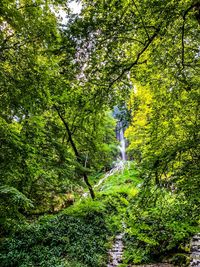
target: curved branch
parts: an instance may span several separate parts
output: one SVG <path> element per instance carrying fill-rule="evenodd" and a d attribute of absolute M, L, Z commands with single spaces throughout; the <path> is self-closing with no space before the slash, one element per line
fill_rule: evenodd
<path fill-rule="evenodd" d="M 120 80 L 124 75 L 124 74 L 132 69 L 135 65 L 140 64 L 146 63 L 146 60 L 142 62 L 139 62 L 140 57 L 143 55 L 143 54 L 148 48 L 153 41 L 157 36 L 160 30 L 160 28 L 158 28 L 158 30 L 157 28 L 155 32 L 148 40 L 148 41 L 141 51 L 137 54 L 136 60 L 130 64 L 127 68 L 123 69 L 120 75 L 109 84 L 109 88 L 111 88 L 115 83 L 116 82 Z"/>
<path fill-rule="evenodd" d="M 137 10 L 142 23 L 143 27 L 148 38 L 149 40 L 150 38 L 149 34 L 146 28 L 146 26 L 143 19 L 142 15 L 141 15 L 139 10 L 134 0 L 132 0 L 133 3 L 136 9 Z"/>

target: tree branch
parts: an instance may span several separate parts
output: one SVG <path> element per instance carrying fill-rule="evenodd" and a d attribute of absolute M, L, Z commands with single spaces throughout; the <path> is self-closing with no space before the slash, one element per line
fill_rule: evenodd
<path fill-rule="evenodd" d="M 135 61 L 130 64 L 127 68 L 123 69 L 120 75 L 109 84 L 109 88 L 111 88 L 115 83 L 116 82 L 122 78 L 125 73 L 131 70 L 134 66 L 138 64 L 142 64 L 146 62 L 146 60 L 142 62 L 139 62 L 139 60 L 142 54 L 146 51 L 149 46 L 157 36 L 160 29 L 159 27 L 158 30 L 157 28 L 155 32 L 148 40 L 148 41 L 141 51 L 137 54 L 137 57 Z"/>
<path fill-rule="evenodd" d="M 149 34 L 146 28 L 146 26 L 142 17 L 142 15 L 141 15 L 139 10 L 134 0 L 132 0 L 133 3 L 135 7 L 138 12 L 140 18 L 142 22 L 143 27 L 148 38 L 149 40 L 150 38 Z"/>
<path fill-rule="evenodd" d="M 186 9 L 184 13 L 183 14 L 183 18 L 182 33 L 182 39 L 181 37 L 182 41 L 181 39 L 182 43 L 182 53 L 181 51 L 182 57 L 182 66 L 184 70 L 185 64 L 184 60 L 185 48 L 184 40 L 185 32 L 185 26 L 186 18 L 188 14 L 193 8 L 198 8 L 199 10 L 200 6 L 200 3 L 198 2 L 195 3 Z"/>

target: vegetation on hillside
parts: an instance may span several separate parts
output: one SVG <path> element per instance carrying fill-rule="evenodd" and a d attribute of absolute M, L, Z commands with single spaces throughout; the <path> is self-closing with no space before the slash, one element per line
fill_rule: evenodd
<path fill-rule="evenodd" d="M 165 259 L 177 263 L 180 267 L 187 266 L 188 258 L 188 243 L 191 235 L 198 231 L 198 216 L 192 217 L 193 212 L 187 202 L 184 202 L 178 195 L 169 193 L 165 190 L 156 190 L 154 193 L 154 200 L 151 199 L 151 205 L 147 205 L 142 196 L 141 180 L 135 170 L 135 166 L 129 166 L 127 164 L 125 169 L 110 176 L 101 184 L 96 196 L 96 200 L 92 200 L 88 197 L 80 199 L 77 203 L 55 215 L 48 215 L 42 216 L 37 220 L 22 225 L 16 229 L 10 237 L 2 240 L 0 248 L 0 255 L 1 265 L 6 267 L 11 266 L 58 266 L 78 266 L 82 267 L 87 266 L 107 266 L 108 258 L 108 251 L 116 234 L 120 232 L 125 232 L 124 240 L 125 248 L 123 256 L 123 264 L 154 262 Z"/>

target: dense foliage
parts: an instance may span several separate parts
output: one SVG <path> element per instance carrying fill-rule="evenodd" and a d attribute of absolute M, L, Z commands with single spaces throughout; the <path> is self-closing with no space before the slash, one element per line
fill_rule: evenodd
<path fill-rule="evenodd" d="M 24 225 L 19 228 L 8 238 L 2 240 L 0 248 L 0 258 L 2 266 L 33 266 L 37 265 L 42 266 L 78 266 L 82 267 L 89 266 L 106 266 L 108 261 L 108 256 L 107 251 L 111 247 L 114 236 L 118 233 L 123 231 L 125 232 L 124 241 L 125 247 L 123 258 L 122 266 L 141 263 L 156 262 L 160 260 L 168 260 L 177 264 L 177 266 L 187 266 L 190 236 L 199 230 L 198 223 L 198 214 L 194 215 L 195 214 L 188 202 L 184 201 L 179 195 L 169 193 L 165 190 L 160 190 L 153 188 L 154 192 L 153 199 L 148 198 L 144 201 L 141 185 L 142 180 L 139 178 L 134 166 L 132 164 L 110 176 L 99 186 L 96 200 L 83 199 L 57 215 L 48 215 L 40 217 L 37 221 Z"/>
<path fill-rule="evenodd" d="M 0 247 L 0 256 L 1 266 L 33 266 L 37 265 L 42 266 L 78 266 L 82 267 L 89 266 L 106 266 L 108 258 L 107 251 L 110 246 L 114 234 L 122 229 L 121 221 L 124 215 L 129 202 L 127 197 L 130 192 L 130 198 L 136 195 L 137 191 L 135 187 L 138 183 L 138 179 L 132 173 L 129 177 L 130 171 L 126 169 L 125 176 L 118 174 L 109 178 L 101 187 L 110 187 L 115 183 L 115 189 L 109 194 L 107 189 L 103 190 L 97 195 L 97 199 L 93 201 L 89 199 L 83 199 L 59 214 L 42 216 L 39 220 L 30 224 L 27 224 L 16 230 L 10 237 L 3 240 Z M 122 189 L 121 184 L 128 180 L 128 183 Z M 130 184 L 133 184 L 134 190 L 130 190 Z M 116 182 L 117 177 L 119 177 L 119 182 Z"/>
<path fill-rule="evenodd" d="M 127 224 L 127 232 L 125 238 L 126 249 L 124 257 L 126 263 L 142 263 L 169 261 L 179 266 L 188 266 L 190 259 L 189 250 L 190 252 L 190 237 L 199 231 L 199 214 L 196 208 L 191 206 L 184 198 L 178 195 L 167 192 L 164 188 L 163 190 L 152 188 L 154 192 L 154 198 L 147 200 L 141 204 L 140 200 L 136 199 L 134 201 L 129 208 L 126 222 Z"/>
<path fill-rule="evenodd" d="M 81 0 L 82 9 L 79 15 L 73 13 L 69 8 L 70 1 L 52 0 L 3 0 L 0 7 L 0 208 L 1 263 L 5 266 L 104 266 L 106 262 L 106 249 L 111 236 L 122 230 L 121 221 L 125 222 L 126 226 L 124 263 L 133 263 L 148 262 L 160 259 L 171 253 L 180 253 L 192 234 L 198 231 L 199 215 L 199 163 L 200 159 L 199 134 L 199 105 L 200 67 L 199 63 L 200 17 L 200 2 L 193 0 L 115 0 L 111 1 L 97 0 Z M 118 107 L 121 111 L 120 116 L 126 127 L 127 149 L 129 159 L 135 162 L 134 168 L 112 176 L 101 186 L 99 194 L 93 186 L 101 173 L 110 169 L 118 154 L 118 143 L 115 136 L 116 122 L 111 112 Z M 37 220 L 37 216 L 46 213 L 55 213 L 71 205 L 81 197 L 87 189 L 94 201 L 86 200 L 57 215 Z M 185 258 L 181 264 L 187 264 Z M 137 169 L 138 177 L 134 178 Z"/>
<path fill-rule="evenodd" d="M 106 252 L 107 252 L 105 245 L 106 245 L 107 237 L 110 233 L 105 224 L 105 206 L 90 203 L 90 206 L 87 202 L 86 205 L 80 205 L 78 213 L 77 208 L 73 213 L 70 210 L 66 213 L 51 217 L 49 216 L 42 218 L 36 223 L 27 226 L 22 230 L 17 231 L 13 236 L 2 243 L 1 250 L 3 252 L 0 257 L 2 266 L 51 266 L 100 266 L 107 260 Z"/>
<path fill-rule="evenodd" d="M 22 219 L 21 214 L 30 213 L 40 213 L 46 211 L 54 211 L 57 201 L 61 207 L 67 203 L 69 195 L 83 186 L 82 177 L 93 194 L 92 189 L 88 180 L 88 174 L 108 168 L 111 164 L 117 152 L 115 136 L 115 121 L 106 107 L 101 111 L 102 103 L 97 103 L 90 90 L 81 85 L 77 77 L 80 72 L 74 61 L 75 54 L 74 43 L 70 38 L 63 36 L 57 17 L 55 15 L 57 9 L 68 10 L 66 5 L 60 6 L 55 0 L 48 4 L 44 1 L 38 1 L 34 3 L 27 1 L 5 1 L 1 8 L 1 55 L 2 59 L 0 68 L 1 82 L 1 100 L 0 115 L 1 149 L 0 156 L 1 160 L 0 203 L 2 230 L 11 230 L 16 223 L 15 219 Z"/>

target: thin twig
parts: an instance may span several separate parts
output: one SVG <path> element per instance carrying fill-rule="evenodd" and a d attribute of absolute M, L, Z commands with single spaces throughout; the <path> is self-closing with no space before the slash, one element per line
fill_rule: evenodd
<path fill-rule="evenodd" d="M 196 7 L 199 7 L 200 5 L 200 3 L 198 2 L 196 2 L 187 9 L 185 11 L 183 15 L 183 19 L 182 32 L 182 54 L 181 52 L 182 56 L 182 66 L 184 70 L 185 65 L 185 61 L 184 57 L 185 53 L 185 46 L 184 42 L 185 36 L 185 27 L 186 17 L 191 10 Z"/>

